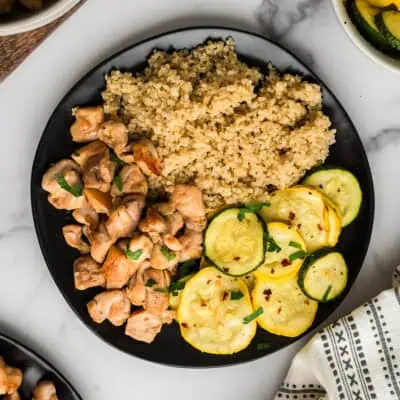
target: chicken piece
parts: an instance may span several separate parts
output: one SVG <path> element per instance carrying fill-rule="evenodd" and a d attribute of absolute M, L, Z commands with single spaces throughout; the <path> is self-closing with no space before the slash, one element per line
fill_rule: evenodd
<path fill-rule="evenodd" d="M 124 151 L 127 145 L 128 141 L 128 130 L 125 125 L 121 122 L 115 121 L 105 121 L 101 126 L 98 131 L 98 138 L 108 146 L 113 149 L 118 154 Z"/>
<path fill-rule="evenodd" d="M 201 232 L 203 231 L 206 225 L 206 210 L 200 189 L 195 186 L 181 184 L 168 188 L 167 192 L 171 193 L 170 200 L 172 204 L 182 215 L 187 228 L 194 231 Z"/>
<path fill-rule="evenodd" d="M 108 219 L 105 223 L 105 227 L 110 236 L 115 239 L 130 236 L 137 226 L 139 222 L 144 205 L 144 198 L 141 196 L 132 195 L 124 198 L 122 204 L 111 212 Z"/>
<path fill-rule="evenodd" d="M 70 224 L 72 225 L 67 225 L 62 228 L 63 235 L 66 242 L 69 246 L 74 248 L 81 252 L 82 254 L 86 254 L 90 252 L 89 244 L 82 239 L 83 231 L 83 227 L 80 225 Z"/>
<path fill-rule="evenodd" d="M 15 392 L 15 393 L 10 394 L 4 397 L 6 398 L 3 399 L 8 400 L 21 400 L 21 398 L 19 394 L 17 393 L 19 392 Z"/>
<path fill-rule="evenodd" d="M 109 214 L 113 206 L 111 197 L 109 193 L 104 193 L 99 190 L 95 189 L 84 189 L 84 194 L 87 200 L 90 205 L 97 213 L 104 214 Z"/>
<path fill-rule="evenodd" d="M 174 212 L 174 213 L 167 216 L 166 215 L 166 219 L 168 226 L 168 232 L 173 236 L 175 236 L 184 226 L 184 221 L 182 215 L 178 212 Z"/>
<path fill-rule="evenodd" d="M 126 296 L 127 296 L 132 304 L 136 306 L 142 306 L 145 300 L 147 293 L 147 289 L 145 285 L 145 281 L 144 272 L 147 268 L 150 268 L 150 264 L 146 262 L 141 266 L 136 273 L 131 279 L 128 286 L 125 291 Z"/>
<path fill-rule="evenodd" d="M 180 257 L 179 261 L 182 262 L 193 259 L 201 258 L 203 251 L 203 235 L 201 232 L 193 231 L 186 229 L 184 235 L 179 238 L 179 240 L 182 246 L 182 250 L 180 252 Z"/>
<path fill-rule="evenodd" d="M 174 236 L 170 234 L 168 234 L 163 237 L 164 244 L 171 250 L 177 252 L 178 252 L 182 250 L 182 245 L 180 241 Z"/>
<path fill-rule="evenodd" d="M 49 192 L 48 200 L 55 208 L 60 209 L 71 210 L 88 207 L 86 199 L 83 195 L 76 196 L 66 189 L 69 187 L 79 193 L 79 188 L 82 188 L 82 182 L 80 176 L 80 167 L 74 162 L 72 160 L 64 159 L 52 166 L 44 175 L 42 179 L 42 188 L 48 192 Z"/>
<path fill-rule="evenodd" d="M 130 313 L 131 303 L 122 290 L 112 290 L 103 292 L 94 297 L 87 305 L 88 311 L 94 322 L 101 323 L 107 319 L 115 326 L 120 326 L 124 324 L 129 317 Z"/>
<path fill-rule="evenodd" d="M 84 227 L 83 231 L 85 235 L 88 239 L 90 244 L 90 252 L 93 259 L 99 263 L 103 262 L 111 246 L 115 243 L 116 239 L 111 238 L 105 227 L 104 223 L 101 223 L 96 231 L 92 231 L 89 227 Z"/>
<path fill-rule="evenodd" d="M 72 215 L 75 220 L 79 223 L 83 225 L 89 226 L 91 229 L 95 229 L 98 225 L 99 221 L 99 217 L 95 210 L 92 208 L 84 208 L 82 209 L 77 209 L 72 212 Z"/>
<path fill-rule="evenodd" d="M 85 164 L 85 166 L 83 169 L 83 177 L 85 188 L 92 189 L 97 189 L 102 192 L 108 192 L 111 186 L 117 166 L 118 165 L 110 160 L 110 154 L 108 149 L 106 152 L 102 153 L 90 158 Z"/>
<path fill-rule="evenodd" d="M 163 233 L 167 233 L 168 227 L 166 219 L 157 212 L 155 208 L 151 207 L 148 210 L 145 218 L 140 222 L 138 227 L 140 231 L 146 233 L 152 232 Z"/>
<path fill-rule="evenodd" d="M 120 289 L 125 286 L 137 270 L 140 265 L 130 260 L 120 248 L 116 246 L 112 246 L 109 251 L 103 267 L 106 284 L 106 289 Z"/>
<path fill-rule="evenodd" d="M 104 154 L 108 150 L 106 145 L 102 142 L 98 140 L 90 143 L 82 147 L 75 151 L 71 154 L 71 158 L 82 168 L 84 168 L 88 160 L 95 156 L 100 154 Z"/>
<path fill-rule="evenodd" d="M 144 280 L 146 288 L 146 295 L 142 305 L 148 311 L 156 315 L 161 315 L 168 308 L 169 302 L 169 297 L 168 290 L 170 283 L 170 277 L 168 272 L 166 271 L 157 270 L 152 268 L 147 268 L 144 272 Z"/>
<path fill-rule="evenodd" d="M 15 1 L 16 0 L 0 0 L 0 14 L 5 14 L 11 11 L 14 5 Z"/>
<path fill-rule="evenodd" d="M 179 252 L 173 251 L 169 249 L 165 246 L 159 245 L 161 244 L 156 244 L 153 249 L 152 254 L 150 259 L 150 263 L 153 268 L 161 270 L 167 269 L 171 271 L 175 268 L 179 261 L 180 257 Z"/>
<path fill-rule="evenodd" d="M 153 314 L 145 310 L 140 310 L 133 312 L 127 322 L 125 330 L 125 334 L 135 339 L 146 343 L 150 343 L 154 340 L 157 335 L 161 330 L 163 323 L 171 323 L 175 317 L 175 312 L 170 310 L 166 310 L 161 316 Z"/>
<path fill-rule="evenodd" d="M 31 400 L 58 400 L 58 398 L 56 392 L 56 388 L 53 382 L 49 381 L 42 381 L 37 384 L 33 391 L 33 399 Z"/>
<path fill-rule="evenodd" d="M 90 288 L 99 286 L 104 287 L 105 285 L 105 278 L 103 270 L 99 264 L 89 256 L 82 256 L 75 260 L 73 266 L 74 276 L 74 280 L 75 288 L 79 290 L 85 290 Z"/>
<path fill-rule="evenodd" d="M 11 367 L 7 365 L 4 359 L 0 355 L 0 395 L 8 394 L 12 394 L 16 392 L 22 383 L 23 375 L 22 371 L 20 369 Z"/>
<path fill-rule="evenodd" d="M 97 139 L 97 133 L 100 126 L 104 121 L 104 112 L 101 106 L 95 107 L 78 108 L 74 113 L 76 120 L 72 125 L 70 129 L 70 133 L 74 142 L 88 142 L 93 141 Z"/>
<path fill-rule="evenodd" d="M 120 187 L 114 182 L 111 188 L 111 195 L 114 197 L 126 194 L 138 194 L 146 196 L 148 191 L 148 185 L 146 179 L 140 169 L 135 165 L 129 165 L 123 167 L 119 173 L 120 181 Z"/>
<path fill-rule="evenodd" d="M 144 261 L 147 260 L 151 257 L 153 247 L 153 243 L 149 237 L 145 235 L 141 234 L 133 237 L 130 241 L 128 247 L 129 251 L 134 254 L 134 253 L 139 254 L 134 262 L 141 263 Z M 141 252 L 139 253 L 136 252 Z"/>
<path fill-rule="evenodd" d="M 133 144 L 133 153 L 134 159 L 137 164 L 144 174 L 148 176 L 153 175 L 160 176 L 162 172 L 162 168 L 160 160 L 156 149 L 154 145 L 150 140 L 144 138 L 137 141 Z"/>

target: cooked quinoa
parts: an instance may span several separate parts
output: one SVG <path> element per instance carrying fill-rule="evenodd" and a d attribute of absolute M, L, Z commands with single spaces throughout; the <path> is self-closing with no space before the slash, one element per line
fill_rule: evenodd
<path fill-rule="evenodd" d="M 263 199 L 271 188 L 284 188 L 295 184 L 307 170 L 324 161 L 328 155 L 329 147 L 335 140 L 335 131 L 330 129 L 331 121 L 321 110 L 321 90 L 318 85 L 304 81 L 298 75 L 282 74 L 271 68 L 263 75 L 258 69 L 253 68 L 238 60 L 233 39 L 226 41 L 211 41 L 191 51 L 183 50 L 170 53 L 156 51 L 152 54 L 144 71 L 135 75 L 126 72 L 114 71 L 106 78 L 106 89 L 103 93 L 105 113 L 114 118 L 120 118 L 127 124 L 132 138 L 145 135 L 155 143 L 163 164 L 163 176 L 151 179 L 150 186 L 156 193 L 168 185 L 190 182 L 199 186 L 203 191 L 207 205 L 211 210 L 227 204 L 244 203 Z"/>

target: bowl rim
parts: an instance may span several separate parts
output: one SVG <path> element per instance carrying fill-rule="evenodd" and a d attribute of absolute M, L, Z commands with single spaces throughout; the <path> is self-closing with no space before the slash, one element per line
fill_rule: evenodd
<path fill-rule="evenodd" d="M 29 31 L 43 26 L 55 20 L 65 14 L 81 0 L 59 0 L 47 8 L 43 10 L 35 12 L 32 12 L 32 14 L 19 20 L 2 23 L 0 23 L 0 36 L 5 36 L 12 35 Z"/>
<path fill-rule="evenodd" d="M 345 0 L 331 0 L 332 5 L 339 23 L 353 43 L 362 53 L 379 65 L 396 73 L 400 73 L 400 60 L 396 60 L 396 59 L 386 55 L 371 45 L 360 33 L 353 23 L 345 7 Z"/>

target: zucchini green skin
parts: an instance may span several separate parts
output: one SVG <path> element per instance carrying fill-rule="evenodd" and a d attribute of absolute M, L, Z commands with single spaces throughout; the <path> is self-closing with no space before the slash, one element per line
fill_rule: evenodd
<path fill-rule="evenodd" d="M 386 39 L 384 35 L 379 31 L 370 26 L 360 13 L 358 9 L 354 0 L 347 1 L 347 6 L 348 12 L 353 22 L 364 37 L 368 41 L 373 45 L 385 53 L 390 54 L 394 54 L 394 49 Z"/>
<path fill-rule="evenodd" d="M 337 253 L 337 250 L 334 248 L 327 247 L 320 249 L 311 254 L 307 257 L 299 271 L 298 276 L 298 284 L 301 289 L 306 296 L 313 300 L 318 301 L 322 303 L 327 303 L 335 300 L 342 295 L 347 286 L 348 276 L 348 270 L 346 277 L 343 279 L 346 279 L 346 284 L 341 291 L 334 297 L 327 300 L 322 299 L 314 297 L 310 295 L 305 287 L 305 278 L 307 273 L 309 269 L 317 260 L 326 256 L 332 253 Z"/>
<path fill-rule="evenodd" d="M 253 268 L 247 271 L 242 274 L 232 274 L 223 270 L 223 268 L 219 267 L 216 263 L 207 256 L 206 240 L 205 240 L 208 227 L 212 220 L 218 217 L 219 215 L 228 210 L 236 208 L 240 209 L 243 207 L 236 206 L 232 206 L 223 209 L 218 212 L 209 220 L 206 228 L 204 231 L 203 236 L 204 256 L 210 265 L 216 268 L 224 274 L 230 276 L 237 277 L 241 277 L 253 272 L 257 269 L 264 264 L 266 251 L 266 244 L 267 246 L 266 240 L 263 240 L 263 252 L 264 256 L 260 263 Z M 264 237 L 263 239 L 268 236 L 268 232 L 267 227 L 264 221 L 256 212 L 252 212 L 257 218 L 261 225 L 263 229 Z"/>
<path fill-rule="evenodd" d="M 399 52 L 398 54 L 400 55 L 400 38 L 395 37 L 389 29 L 385 23 L 384 16 L 385 12 L 382 12 L 377 16 L 376 21 L 378 27 L 388 43 L 396 50 Z"/>

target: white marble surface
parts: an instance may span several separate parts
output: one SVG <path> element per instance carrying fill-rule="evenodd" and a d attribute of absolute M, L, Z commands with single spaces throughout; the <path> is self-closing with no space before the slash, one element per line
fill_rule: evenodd
<path fill-rule="evenodd" d="M 208 399 L 229 400 L 242 399 L 269 400 L 287 369 L 292 356 L 301 343 L 256 362 L 229 368 L 205 370 L 174 369 L 148 363 L 123 354 L 100 341 L 76 318 L 59 293 L 48 272 L 37 244 L 32 223 L 29 198 L 29 178 L 34 152 L 44 126 L 54 107 L 71 85 L 89 69 L 110 54 L 147 36 L 184 26 L 207 25 L 230 26 L 263 33 L 274 38 L 289 48 L 313 68 L 338 97 L 348 111 L 358 129 L 367 148 L 374 175 L 376 191 L 376 218 L 372 243 L 362 272 L 353 290 L 336 315 L 342 314 L 389 285 L 392 269 L 400 260 L 400 214 L 398 209 L 400 166 L 400 75 L 381 69 L 360 53 L 348 39 L 336 20 L 329 0 L 225 0 L 89 0 L 82 9 L 53 34 L 14 74 L 0 85 L 0 129 L 2 141 L 0 148 L 0 247 L 1 264 L 0 287 L 0 327 L 38 351 L 65 373 L 85 399 Z"/>

